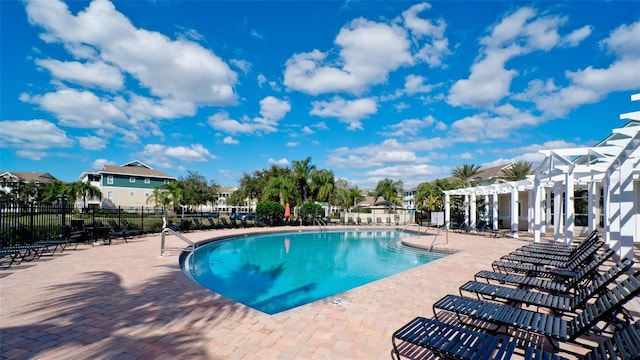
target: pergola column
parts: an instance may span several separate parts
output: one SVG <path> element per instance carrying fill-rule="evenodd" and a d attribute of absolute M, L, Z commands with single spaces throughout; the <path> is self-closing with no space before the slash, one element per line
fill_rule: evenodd
<path fill-rule="evenodd" d="M 533 201 L 532 199 L 533 211 L 533 228 L 534 242 L 540 242 L 541 235 L 543 223 L 541 218 L 542 216 L 542 197 L 544 193 L 544 189 L 540 185 L 540 180 L 536 177 L 534 180 L 534 185 L 532 193 Z"/>
<path fill-rule="evenodd" d="M 469 195 L 465 194 L 464 197 L 463 205 L 464 207 L 464 223 L 468 226 L 470 225 L 469 218 Z"/>
<path fill-rule="evenodd" d="M 569 245 L 573 242 L 574 232 L 575 215 L 574 204 L 574 175 L 570 170 L 565 177 L 565 216 L 564 218 L 565 224 L 564 228 L 565 232 L 565 244 Z"/>
<path fill-rule="evenodd" d="M 588 232 L 590 233 L 598 228 L 598 224 L 597 224 L 599 208 L 597 200 L 598 199 L 597 188 L 597 183 L 592 180 L 588 185 L 588 197 L 587 201 L 588 219 Z"/>
<path fill-rule="evenodd" d="M 562 190 L 556 183 L 553 190 L 554 194 L 554 214 L 553 218 L 554 224 L 554 241 L 558 242 L 562 241 L 563 217 L 562 206 Z"/>
<path fill-rule="evenodd" d="M 516 186 L 513 186 L 511 190 L 511 233 L 513 238 L 518 238 L 518 190 Z"/>
<path fill-rule="evenodd" d="M 445 193 L 445 205 L 444 203 L 445 211 L 445 225 L 445 229 L 448 230 L 449 230 L 450 226 L 450 195 L 447 193 Z"/>
<path fill-rule="evenodd" d="M 484 194 L 484 206 L 485 204 L 484 211 L 484 220 L 487 221 L 488 224 L 489 220 L 490 208 L 489 199 L 489 195 Z"/>
<path fill-rule="evenodd" d="M 499 220 L 498 215 L 498 196 L 497 192 L 493 192 L 492 197 L 492 228 L 497 231 L 499 226 L 498 221 Z"/>
<path fill-rule="evenodd" d="M 552 210 L 551 205 L 552 193 L 552 189 L 550 188 L 545 188 L 545 215 L 543 231 L 546 235 L 546 228 L 551 226 Z"/>
<path fill-rule="evenodd" d="M 529 234 L 534 232 L 534 215 L 535 207 L 538 207 L 539 203 L 534 201 L 534 190 L 528 190 L 527 193 L 527 201 L 528 205 L 527 210 L 527 226 Z"/>
<path fill-rule="evenodd" d="M 468 223 L 471 230 L 471 231 L 475 233 L 476 229 L 476 211 L 477 205 L 476 194 L 471 192 L 470 197 L 469 212 L 470 222 Z"/>
<path fill-rule="evenodd" d="M 610 219 L 611 217 L 610 194 L 610 180 L 605 176 L 602 182 L 603 192 L 603 221 L 604 221 L 602 225 L 604 233 L 604 240 L 606 245 L 611 246 L 611 238 L 610 234 L 611 228 L 611 223 Z"/>

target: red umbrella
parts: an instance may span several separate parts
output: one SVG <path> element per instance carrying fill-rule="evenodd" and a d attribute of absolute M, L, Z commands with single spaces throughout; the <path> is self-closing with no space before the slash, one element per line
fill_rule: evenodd
<path fill-rule="evenodd" d="M 286 218 L 292 217 L 291 216 L 290 206 L 289 203 L 286 203 L 284 215 L 285 219 Z"/>

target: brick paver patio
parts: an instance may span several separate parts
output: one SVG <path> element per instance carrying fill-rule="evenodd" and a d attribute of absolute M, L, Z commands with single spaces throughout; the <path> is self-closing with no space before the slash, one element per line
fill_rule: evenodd
<path fill-rule="evenodd" d="M 112 245 L 83 246 L 0 272 L 0 358 L 5 359 L 351 359 L 389 359 L 391 355 L 391 336 L 394 331 L 417 315 L 433 316 L 431 305 L 445 295 L 458 292 L 458 288 L 478 271 L 489 269 L 492 261 L 524 244 L 524 239 L 494 238 L 454 233 L 442 234 L 435 241 L 442 247 L 461 251 L 434 262 L 335 296 L 271 316 L 236 303 L 197 285 L 185 276 L 179 266 L 177 252 L 160 258 L 160 235 L 151 235 Z M 195 241 L 238 233 L 254 232 L 261 229 L 236 229 L 193 232 L 186 235 Z M 430 246 L 436 234 L 432 233 L 412 239 L 414 243 Z M 629 306 L 633 314 L 639 315 L 640 303 L 637 299 Z M 344 300 L 340 305 L 331 304 L 337 298 Z"/>

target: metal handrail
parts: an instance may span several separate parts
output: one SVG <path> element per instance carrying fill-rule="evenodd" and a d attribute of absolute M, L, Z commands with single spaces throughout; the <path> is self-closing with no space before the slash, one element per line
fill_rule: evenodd
<path fill-rule="evenodd" d="M 165 255 L 166 250 L 178 250 L 182 251 L 187 250 L 193 252 L 195 249 L 195 243 L 184 236 L 180 233 L 170 228 L 163 228 L 161 235 L 161 258 Z M 165 245 L 165 237 L 168 232 L 174 235 L 188 244 L 188 246 L 186 249 L 182 248 L 167 248 Z"/>
<path fill-rule="evenodd" d="M 417 223 L 412 223 L 405 225 L 405 227 L 399 232 L 401 233 L 405 232 L 406 229 L 411 226 L 418 226 L 418 230 L 419 234 L 421 234 L 421 230 L 420 229 L 421 225 Z"/>
<path fill-rule="evenodd" d="M 326 231 L 326 223 L 321 219 L 316 217 L 315 219 L 314 217 L 314 224 L 317 224 L 320 228 L 321 231 L 324 230 Z"/>

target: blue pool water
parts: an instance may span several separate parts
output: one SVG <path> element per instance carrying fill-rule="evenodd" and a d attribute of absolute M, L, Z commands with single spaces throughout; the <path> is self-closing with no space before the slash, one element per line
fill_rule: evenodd
<path fill-rule="evenodd" d="M 190 273 L 198 283 L 215 292 L 267 314 L 274 314 L 336 294 L 435 260 L 447 255 L 414 249 L 400 244 L 400 237 L 411 235 L 394 231 L 373 231 L 332 231 L 282 233 L 253 235 L 213 242 L 198 248 L 192 256 Z"/>

